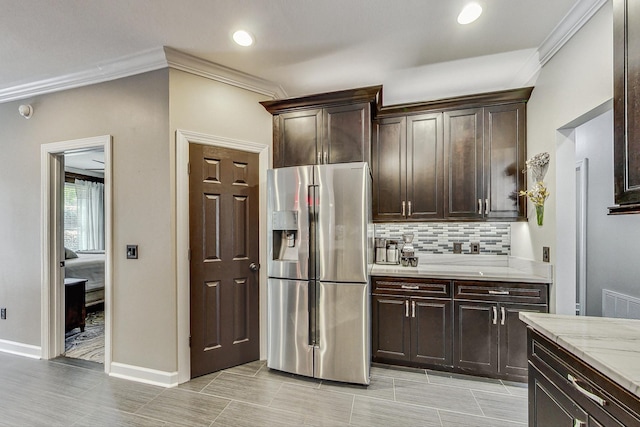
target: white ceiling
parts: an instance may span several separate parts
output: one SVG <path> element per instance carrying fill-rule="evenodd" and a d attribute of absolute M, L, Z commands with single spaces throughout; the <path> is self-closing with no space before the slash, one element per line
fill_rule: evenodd
<path fill-rule="evenodd" d="M 98 68 L 106 62 L 165 46 L 274 82 L 283 88 L 288 97 L 383 83 L 385 104 L 432 99 L 454 95 L 522 86 L 530 79 L 532 58 L 538 64 L 538 50 L 570 11 L 585 3 L 594 4 L 599 0 L 479 0 L 485 10 L 479 20 L 467 26 L 458 25 L 455 18 L 467 0 L 99 0 L 0 0 L 0 90 Z M 241 27 L 255 34 L 256 44 L 249 48 L 238 47 L 230 39 L 231 32 Z"/>

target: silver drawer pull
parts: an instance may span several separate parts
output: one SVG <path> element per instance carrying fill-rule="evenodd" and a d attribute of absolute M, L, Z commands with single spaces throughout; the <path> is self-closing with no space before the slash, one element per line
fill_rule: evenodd
<path fill-rule="evenodd" d="M 578 379 L 571 374 L 567 374 L 567 378 L 579 392 L 597 403 L 601 406 L 605 406 L 607 403 L 604 399 L 590 392 L 582 387 L 578 383 Z"/>
<path fill-rule="evenodd" d="M 494 290 L 490 290 L 487 292 L 491 295 L 509 295 L 510 293 L 510 291 L 506 291 L 502 290 L 498 291 Z"/>
<path fill-rule="evenodd" d="M 573 426 L 574 427 L 586 427 L 587 425 L 586 423 L 578 419 L 574 419 Z"/>
<path fill-rule="evenodd" d="M 419 285 L 406 285 L 404 284 L 400 286 L 402 287 L 400 288 L 404 289 L 413 290 L 418 290 L 420 288 Z"/>

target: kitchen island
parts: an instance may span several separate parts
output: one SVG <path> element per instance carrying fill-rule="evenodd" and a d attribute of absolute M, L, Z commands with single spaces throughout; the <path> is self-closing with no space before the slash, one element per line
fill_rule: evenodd
<path fill-rule="evenodd" d="M 482 255 L 420 255 L 418 267 L 405 267 L 398 265 L 374 265 L 371 272 L 372 294 L 372 358 L 374 362 L 442 370 L 519 381 L 527 381 L 527 346 L 525 325 L 519 319 L 519 312 L 548 312 L 549 285 L 552 280 L 552 270 L 550 264 L 504 256 Z"/>
<path fill-rule="evenodd" d="M 640 320 L 635 320 L 557 315 L 534 313 L 521 313 L 520 318 L 528 325 L 529 381 L 529 426 L 558 426 L 562 425 L 593 426 L 640 426 Z"/>

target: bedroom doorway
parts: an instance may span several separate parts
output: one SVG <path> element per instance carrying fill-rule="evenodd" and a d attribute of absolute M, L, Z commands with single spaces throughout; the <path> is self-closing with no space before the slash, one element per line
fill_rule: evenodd
<path fill-rule="evenodd" d="M 69 357 L 103 363 L 105 372 L 109 372 L 111 348 L 111 327 L 110 305 L 111 281 L 111 137 L 107 135 L 98 137 L 44 144 L 41 149 L 42 201 L 42 358 L 49 359 L 64 355 Z"/>

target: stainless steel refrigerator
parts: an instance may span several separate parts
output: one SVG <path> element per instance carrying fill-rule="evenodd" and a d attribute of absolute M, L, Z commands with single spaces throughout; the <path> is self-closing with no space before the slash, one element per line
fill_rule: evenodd
<path fill-rule="evenodd" d="M 343 164 L 292 167 L 269 170 L 267 175 L 268 195 L 268 237 L 267 366 L 274 369 L 317 378 L 369 385 L 370 359 L 370 305 L 369 276 L 373 258 L 373 227 L 371 219 L 371 175 L 367 163 L 345 163 Z"/>

